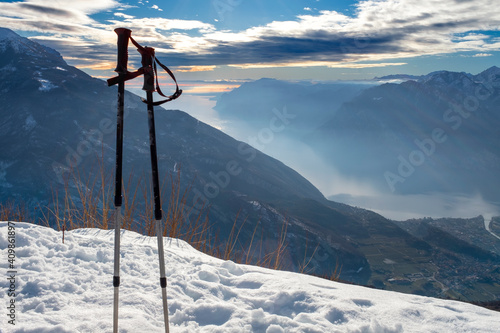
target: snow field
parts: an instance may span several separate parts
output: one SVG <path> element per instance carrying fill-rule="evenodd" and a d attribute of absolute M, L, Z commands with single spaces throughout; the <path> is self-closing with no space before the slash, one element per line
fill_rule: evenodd
<path fill-rule="evenodd" d="M 214 258 L 197 251 L 183 241 L 165 238 L 165 253 L 168 284 L 167 288 L 169 307 L 171 332 L 262 332 L 269 333 L 292 332 L 341 332 L 364 333 L 420 332 L 500 332 L 500 313 L 463 303 L 377 290 L 333 282 L 310 276 L 243 265 Z M 8 265 L 6 245 L 8 240 L 7 222 L 0 222 L 0 291 L 1 307 L 0 332 L 112 332 L 113 265 L 114 230 L 82 229 L 66 232 L 64 245 L 61 233 L 49 228 L 23 223 L 15 223 L 16 265 L 16 326 L 8 324 L 9 282 L 7 278 Z M 120 332 L 164 332 L 156 239 L 123 230 L 121 242 Z"/>

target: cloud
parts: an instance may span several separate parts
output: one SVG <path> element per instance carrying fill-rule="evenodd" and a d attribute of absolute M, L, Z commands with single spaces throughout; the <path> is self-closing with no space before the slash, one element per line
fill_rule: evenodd
<path fill-rule="evenodd" d="M 64 9 L 57 8 L 57 6 L 48 6 L 35 3 L 21 2 L 17 2 L 15 3 L 0 3 L 0 16 L 2 24 L 15 30 L 21 26 L 21 27 L 27 30 L 34 31 L 40 31 L 40 26 L 45 26 L 57 25 L 70 26 L 76 24 L 89 24 L 92 20 L 86 15 L 80 11 L 74 10 L 69 6 Z M 7 22 L 13 24 L 12 26 L 8 26 Z"/>
<path fill-rule="evenodd" d="M 494 6 L 493 0 L 466 2 L 423 0 L 405 0 L 397 1 L 388 0 L 384 1 L 365 1 L 358 3 L 355 16 L 347 16 L 334 11 L 322 11 L 317 15 L 299 15 L 294 21 L 275 21 L 263 26 L 255 27 L 240 32 L 224 31 L 207 32 L 201 37 L 195 37 L 185 34 L 171 35 L 172 39 L 164 42 L 171 45 L 167 52 L 170 59 L 177 65 L 193 64 L 198 65 L 228 65 L 242 67 L 324 66 L 353 68 L 378 67 L 377 63 L 386 66 L 391 63 L 404 64 L 400 62 L 387 62 L 387 60 L 469 51 L 486 51 L 500 50 L 500 43 L 487 34 L 476 33 L 483 30 L 496 29 L 500 24 L 500 14 L 496 13 L 488 14 Z"/>
<path fill-rule="evenodd" d="M 155 18 L 128 18 L 128 17 L 121 21 L 113 20 L 115 21 L 108 21 L 115 26 L 128 26 L 136 33 L 146 29 L 159 36 L 164 36 L 157 31 L 181 30 L 199 30 L 205 33 L 209 33 L 215 30 L 215 27 L 211 24 L 206 23 L 196 20 L 191 20 L 169 19 L 157 17 Z"/>
<path fill-rule="evenodd" d="M 118 12 L 118 13 L 113 14 L 118 17 L 121 17 L 125 19 L 134 19 L 135 17 L 131 15 L 129 15 L 122 13 Z"/>
<path fill-rule="evenodd" d="M 59 2 L 50 2 L 38 0 L 29 0 L 21 2 L 4 2 L 0 3 L 0 25 L 7 27 L 14 30 L 29 31 L 35 31 L 47 34 L 58 34 L 65 33 L 73 35 L 80 33 L 83 36 L 93 36 L 88 33 L 97 22 L 89 16 L 91 15 L 106 10 L 119 7 L 119 3 L 114 0 L 75 0 L 65 3 L 63 9 Z"/>
<path fill-rule="evenodd" d="M 209 39 L 192 38 L 181 35 L 172 36 L 172 39 L 168 42 L 172 47 L 165 56 L 169 58 L 172 65 L 228 65 L 242 67 L 270 67 L 274 66 L 303 67 L 317 66 L 346 67 L 353 68 L 353 62 L 379 60 L 376 55 L 389 53 L 396 54 L 404 51 L 405 47 L 397 43 L 403 40 L 402 36 L 393 35 L 362 38 L 353 37 L 342 35 L 334 35 L 326 36 L 327 32 L 317 30 L 315 33 L 301 37 L 290 37 L 270 36 L 255 38 L 248 37 L 242 41 L 230 41 L 216 42 L 213 38 Z M 358 67 L 380 67 L 373 65 L 359 65 Z M 198 52 L 192 53 L 193 45 Z M 349 65 L 342 66 L 341 62 Z"/>
<path fill-rule="evenodd" d="M 176 69 L 177 72 L 195 72 L 208 71 L 212 71 L 214 70 L 216 66 L 181 66 Z"/>
<path fill-rule="evenodd" d="M 493 56 L 493 54 L 485 53 L 479 53 L 472 56 L 475 57 L 488 57 Z"/>
<path fill-rule="evenodd" d="M 500 49 L 500 41 L 486 32 L 500 30 L 500 11 L 491 10 L 497 6 L 496 0 L 457 1 L 451 0 L 367 0 L 356 3 L 353 15 L 348 16 L 338 12 L 325 10 L 315 13 L 310 11 L 305 15 L 298 15 L 294 20 L 278 21 L 240 31 L 217 30 L 214 25 L 200 21 L 162 18 L 139 18 L 123 13 L 115 13 L 115 19 L 104 22 L 96 22 L 91 14 L 112 10 L 123 10 L 125 6 L 114 0 L 74 0 L 65 4 L 64 9 L 54 3 L 38 0 L 28 0 L 23 2 L 0 3 L 0 25 L 16 30 L 37 31 L 53 38 L 46 40 L 66 57 L 91 59 L 97 55 L 96 62 L 105 55 L 108 59 L 114 58 L 115 35 L 111 31 L 120 26 L 130 28 L 138 41 L 155 47 L 159 56 L 167 56 L 171 65 L 180 66 L 208 66 L 227 65 L 243 67 L 290 66 L 296 67 L 325 66 L 343 68 L 359 68 L 397 65 L 404 64 L 396 59 L 460 52 L 473 52 L 483 56 Z M 153 5 L 154 9 L 160 10 L 159 6 Z"/>
<path fill-rule="evenodd" d="M 308 67 L 318 67 L 341 68 L 359 69 L 364 68 L 376 68 L 394 66 L 400 66 L 408 64 L 403 62 L 397 63 L 353 63 L 338 61 L 340 62 L 329 62 L 325 61 L 321 62 L 311 61 L 307 61 L 305 62 L 290 62 L 281 64 L 279 63 L 253 63 L 233 65 L 229 65 L 230 67 L 247 68 L 263 68 L 286 67 L 299 67 L 303 68 Z"/>
<path fill-rule="evenodd" d="M 26 3 L 19 3 L 20 4 L 18 6 L 22 9 L 33 12 L 35 14 L 44 14 L 53 16 L 58 17 L 68 18 L 71 19 L 74 15 L 75 14 L 71 12 L 63 9 L 55 8 L 45 6 Z"/>
<path fill-rule="evenodd" d="M 154 5 L 149 8 L 155 9 L 159 11 L 163 11 L 164 10 L 160 8 L 156 5 Z"/>

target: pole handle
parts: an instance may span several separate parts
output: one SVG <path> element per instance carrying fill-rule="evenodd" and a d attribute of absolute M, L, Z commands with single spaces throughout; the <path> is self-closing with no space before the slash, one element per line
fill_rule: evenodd
<path fill-rule="evenodd" d="M 149 92 L 155 92 L 155 74 L 153 64 L 154 66 L 154 61 L 155 53 L 154 48 L 150 47 L 143 47 L 142 49 L 138 49 L 142 57 L 141 63 L 144 73 L 144 82 L 142 90 Z"/>
<path fill-rule="evenodd" d="M 117 60 L 117 66 L 115 72 L 122 74 L 127 74 L 128 54 L 128 44 L 131 34 L 131 30 L 124 28 L 118 28 L 114 30 L 118 36 L 117 47 L 118 51 Z"/>

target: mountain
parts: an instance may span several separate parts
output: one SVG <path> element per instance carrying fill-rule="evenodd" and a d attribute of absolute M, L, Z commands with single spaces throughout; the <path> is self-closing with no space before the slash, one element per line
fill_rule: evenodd
<path fill-rule="evenodd" d="M 343 104 L 337 113 L 308 136 L 308 144 L 346 175 L 368 179 L 379 188 L 391 193 L 412 194 L 435 192 L 454 193 L 481 193 L 486 200 L 498 202 L 500 162 L 500 132 L 498 128 L 500 121 L 500 68 L 493 67 L 477 75 L 443 71 L 432 73 L 423 77 L 398 84 L 385 84 L 365 90 L 350 101 Z"/>
<path fill-rule="evenodd" d="M 285 110 L 290 117 L 286 123 L 286 133 L 292 136 L 300 136 L 318 126 L 331 117 L 344 102 L 348 101 L 365 88 L 372 86 L 368 83 L 344 82 L 321 83 L 301 82 L 290 82 L 266 78 L 246 83 L 233 90 L 220 96 L 214 108 L 218 113 L 220 118 L 229 123 L 232 127 L 236 127 L 235 132 L 247 131 L 251 134 L 257 133 L 264 128 L 269 127 L 272 120 L 276 115 L 276 110 Z"/>
<path fill-rule="evenodd" d="M 417 80 L 421 79 L 423 76 L 410 75 L 406 74 L 392 74 L 394 75 L 389 75 L 381 77 L 375 77 L 374 80 L 381 81 L 393 81 L 397 82 L 400 81 Z"/>
<path fill-rule="evenodd" d="M 468 254 L 475 253 L 474 257 L 477 258 L 487 259 L 492 253 L 500 255 L 500 238 L 488 237 L 488 232 L 485 226 L 485 218 L 481 216 L 467 219 L 461 218 L 444 218 L 434 219 L 430 218 L 416 219 L 405 221 L 396 221 L 394 222 L 413 235 L 420 239 L 433 243 L 437 246 L 444 247 L 450 249 L 455 253 L 464 254 Z M 494 227 L 497 224 L 494 219 L 489 221 Z"/>
<path fill-rule="evenodd" d="M 421 239 L 374 212 L 326 200 L 310 182 L 281 162 L 195 119 L 182 111 L 157 108 L 155 114 L 160 173 L 166 183 L 163 197 L 165 211 L 169 201 L 171 181 L 180 169 L 182 191 L 189 189 L 183 208 L 187 220 L 194 222 L 200 214 L 207 214 L 212 235 L 222 242 L 229 240 L 233 224 L 240 229 L 238 249 L 246 247 L 256 233 L 260 236 L 263 252 L 273 249 L 280 240 L 280 232 L 285 225 L 287 250 L 282 256 L 288 270 L 296 270 L 307 261 L 310 273 L 330 276 L 339 269 L 341 279 L 382 288 L 438 296 L 491 301 L 491 294 L 452 294 L 446 280 L 437 280 L 432 274 L 451 257 L 466 256 L 468 261 L 473 261 L 478 252 L 454 254 L 455 249 L 445 252 L 433 242 Z M 69 200 L 82 208 L 81 194 L 95 191 L 102 183 L 112 189 L 115 158 L 116 87 L 109 88 L 102 80 L 93 78 L 73 67 L 67 65 L 57 52 L 2 29 L 0 44 L 0 140 L 3 148 L 0 152 L 0 202 L 11 200 L 23 202 L 33 209 L 49 205 L 59 195 L 59 202 L 64 203 L 65 189 L 69 191 Z M 142 184 L 149 184 L 150 174 L 146 107 L 136 95 L 125 93 L 124 153 L 124 181 L 131 194 Z M 499 266 L 499 259 L 493 256 L 479 262 L 475 267 L 478 276 L 487 277 Z M 402 285 L 395 282 L 403 275 L 422 273 L 421 278 Z M 145 210 L 150 203 L 147 193 L 137 193 L 136 204 Z M 144 216 L 134 216 L 134 223 L 142 223 Z M 424 281 L 428 282 L 428 288 L 420 288 Z M 78 174 L 81 179 L 73 180 L 72 174 Z M 479 288 L 473 280 L 471 288 Z"/>
<path fill-rule="evenodd" d="M 0 56 L 3 66 L 0 71 L 0 139 L 4 148 L 0 153 L 0 201 L 12 199 L 25 202 L 33 209 L 50 204 L 55 192 L 64 195 L 69 180 L 70 199 L 77 203 L 80 201 L 78 190 L 82 185 L 90 190 L 89 180 L 96 179 L 98 189 L 101 179 L 98 166 L 102 164 L 107 176 L 106 183 L 111 184 L 115 157 L 116 87 L 110 88 L 101 80 L 93 78 L 65 63 L 57 52 L 8 33 L 8 38 L 2 39 L 3 51 Z M 245 224 L 240 233 L 242 243 L 251 239 L 256 225 L 260 224 L 259 233 L 270 249 L 276 241 L 285 220 L 289 223 L 288 232 L 290 244 L 288 260 L 292 269 L 298 266 L 305 252 L 312 256 L 316 244 L 321 241 L 323 246 L 329 246 L 328 242 L 323 242 L 312 218 L 302 221 L 288 214 L 289 208 L 304 200 L 312 202 L 335 215 L 325 217 L 323 228 L 328 228 L 328 219 L 335 219 L 338 224 L 355 222 L 348 216 L 325 206 L 327 202 L 321 193 L 303 177 L 277 160 L 193 118 L 182 111 L 157 108 L 155 115 L 160 173 L 168 181 L 180 169 L 182 189 L 191 188 L 183 210 L 194 221 L 202 211 L 208 212 L 212 228 L 222 240 L 227 239 L 235 222 Z M 149 183 L 150 173 L 147 119 L 146 108 L 137 95 L 125 93 L 124 155 L 124 179 L 131 177 L 131 194 L 138 182 Z M 360 282 L 367 281 L 369 270 L 365 257 L 351 246 L 347 248 L 338 248 L 334 254 L 324 258 L 317 274 L 327 274 L 336 263 L 345 259 L 343 276 Z M 73 172 L 82 176 L 80 184 L 71 182 Z M 170 191 L 166 190 L 163 197 L 164 207 L 169 201 Z M 365 268 L 363 274 L 354 273 L 361 267 Z"/>

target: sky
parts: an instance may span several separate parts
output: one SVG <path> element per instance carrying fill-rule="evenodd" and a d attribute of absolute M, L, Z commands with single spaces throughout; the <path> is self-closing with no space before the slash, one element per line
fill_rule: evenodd
<path fill-rule="evenodd" d="M 132 29 L 132 35 L 140 44 L 154 47 L 159 58 L 174 71 L 181 82 L 185 93 L 202 95 L 230 90 L 245 81 L 267 77 L 289 80 L 357 80 L 398 73 L 421 75 L 438 70 L 464 71 L 476 74 L 500 62 L 500 12 L 497 8 L 497 0 L 369 0 L 365 1 L 343 0 L 185 0 L 179 1 L 71 0 L 0 1 L 0 25 L 58 50 L 68 63 L 77 67 L 96 77 L 106 78 L 114 75 L 113 71 L 116 65 L 116 36 L 113 31 L 117 26 Z M 131 45 L 129 49 L 131 68 L 138 67 L 139 58 Z"/>

